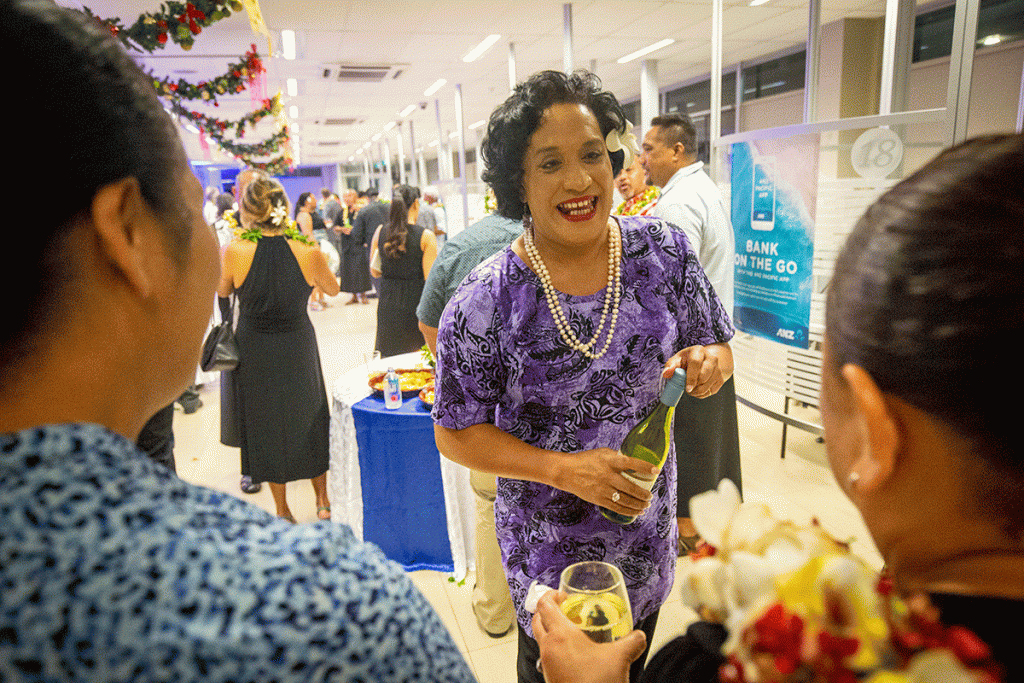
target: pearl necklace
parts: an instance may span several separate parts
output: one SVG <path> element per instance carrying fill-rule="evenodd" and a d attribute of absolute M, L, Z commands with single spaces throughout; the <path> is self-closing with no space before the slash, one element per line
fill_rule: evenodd
<path fill-rule="evenodd" d="M 550 275 L 534 243 L 532 233 L 532 222 L 528 222 L 528 228 L 524 234 L 524 245 L 532 266 L 541 282 L 551 314 L 562 338 L 569 347 L 594 360 L 598 359 L 606 353 L 610 345 L 617 322 L 620 298 L 621 231 L 615 221 L 609 221 L 609 243 L 608 266 L 609 271 L 604 304 L 601 317 L 593 338 L 588 343 L 581 343 L 570 326 L 551 280 Z M 591 351 L 596 345 L 606 322 L 609 318 L 610 311 L 610 323 L 605 342 L 600 351 L 596 352 Z"/>

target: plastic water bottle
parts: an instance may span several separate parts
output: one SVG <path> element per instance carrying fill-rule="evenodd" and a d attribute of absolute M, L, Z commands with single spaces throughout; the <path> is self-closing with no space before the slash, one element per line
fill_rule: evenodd
<path fill-rule="evenodd" d="M 401 407 L 403 401 L 400 383 L 400 379 L 393 367 L 389 367 L 384 380 L 385 407 L 389 409 L 397 409 Z"/>

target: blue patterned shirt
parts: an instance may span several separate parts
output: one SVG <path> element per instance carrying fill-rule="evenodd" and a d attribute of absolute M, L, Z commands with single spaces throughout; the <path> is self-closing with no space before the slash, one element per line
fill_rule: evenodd
<path fill-rule="evenodd" d="M 139 452 L 128 440 L 97 425 L 76 424 L 42 427 L 0 437 L 0 681 L 411 681 L 466 682 L 475 680 L 439 618 L 401 569 L 372 545 L 357 542 L 349 528 L 328 523 L 294 526 L 230 495 L 183 482 Z"/>

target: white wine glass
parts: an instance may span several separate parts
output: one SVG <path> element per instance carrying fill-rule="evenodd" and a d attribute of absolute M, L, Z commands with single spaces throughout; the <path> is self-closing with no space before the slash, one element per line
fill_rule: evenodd
<path fill-rule="evenodd" d="M 569 565 L 561 574 L 559 590 L 568 595 L 561 607 L 562 612 L 592 640 L 601 643 L 614 641 L 630 633 L 634 626 L 627 592 L 621 571 L 614 565 L 598 561 L 586 561 Z"/>

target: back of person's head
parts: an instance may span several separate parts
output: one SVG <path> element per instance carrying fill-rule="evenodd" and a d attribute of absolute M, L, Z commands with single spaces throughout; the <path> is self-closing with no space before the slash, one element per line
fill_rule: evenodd
<path fill-rule="evenodd" d="M 55 328 L 69 303 L 67 293 L 77 277 L 67 243 L 77 226 L 90 215 L 93 199 L 103 186 L 128 178 L 136 179 L 142 200 L 162 221 L 169 255 L 183 268 L 193 233 L 186 219 L 180 174 L 189 170 L 175 127 L 159 102 L 150 78 L 135 64 L 105 26 L 75 10 L 58 7 L 48 0 L 4 0 L 0 5 L 0 52 L 8 69 L 5 85 L 31 106 L 31 115 L 25 116 L 8 106 L 6 127 L 33 141 L 32 153 L 19 156 L 18 172 L 11 174 L 5 184 L 18 201 L 11 203 L 9 219 L 16 228 L 7 232 L 6 246 L 22 265 L 1 270 L 0 286 L 9 293 L 0 330 L 0 375 L 12 370 L 40 343 L 40 335 Z M 52 193 L 41 180 L 53 174 L 54 159 L 61 159 L 61 191 Z"/>
<path fill-rule="evenodd" d="M 378 196 L 378 190 L 372 187 L 365 190 L 365 196 L 371 201 L 375 200 Z"/>
<path fill-rule="evenodd" d="M 327 187 L 321 189 L 321 195 L 323 199 L 330 199 L 332 195 L 332 193 Z"/>
<path fill-rule="evenodd" d="M 690 118 L 686 114 L 671 113 L 654 117 L 651 122 L 651 128 L 658 128 L 658 135 L 664 145 L 668 147 L 672 147 L 677 144 L 681 144 L 688 155 L 696 155 L 697 151 L 696 140 L 696 130 Z"/>
<path fill-rule="evenodd" d="M 491 114 L 481 152 L 486 167 L 481 178 L 494 189 L 499 215 L 515 220 L 521 220 L 527 210 L 522 184 L 524 171 L 523 162 L 532 135 L 540 125 L 544 112 L 554 104 L 583 104 L 592 112 L 599 124 L 602 136 L 607 136 L 614 128 L 625 134 L 627 128 L 625 116 L 615 96 L 610 92 L 601 90 L 601 81 L 596 75 L 582 70 L 569 74 L 552 70 L 539 72 L 516 86 L 512 95 Z M 613 176 L 618 174 L 624 162 L 624 153 L 620 150 L 610 154 Z"/>
<path fill-rule="evenodd" d="M 312 192 L 302 192 L 299 196 L 294 208 L 294 213 L 293 217 L 297 217 L 299 212 L 305 209 L 305 205 L 310 197 L 312 197 Z"/>
<path fill-rule="evenodd" d="M 267 230 L 278 230 L 287 227 L 288 198 L 286 192 L 278 181 L 264 174 L 259 174 L 247 185 L 241 208 L 251 219 L 254 227 Z"/>
<path fill-rule="evenodd" d="M 1017 424 L 1019 404 L 1011 398 L 1024 379 L 1019 351 L 1024 330 L 1024 298 L 1021 285 L 1024 238 L 1024 135 L 996 135 L 973 139 L 948 150 L 883 195 L 856 224 L 838 258 L 827 298 L 827 341 L 833 373 L 848 363 L 863 367 L 882 391 L 933 416 L 970 445 L 963 458 L 966 481 L 974 485 L 979 503 L 1017 535 L 1024 530 L 1024 438 Z"/>
<path fill-rule="evenodd" d="M 409 210 L 418 197 L 418 189 L 408 185 L 395 185 L 389 211 L 389 219 L 383 234 L 383 248 L 385 256 L 392 258 L 398 258 L 406 249 L 406 240 L 408 233 L 408 218 Z"/>
<path fill-rule="evenodd" d="M 233 210 L 235 203 L 234 197 L 230 194 L 226 193 L 222 193 L 216 197 L 216 206 L 218 214 L 218 217 L 222 215 L 227 211 Z"/>

